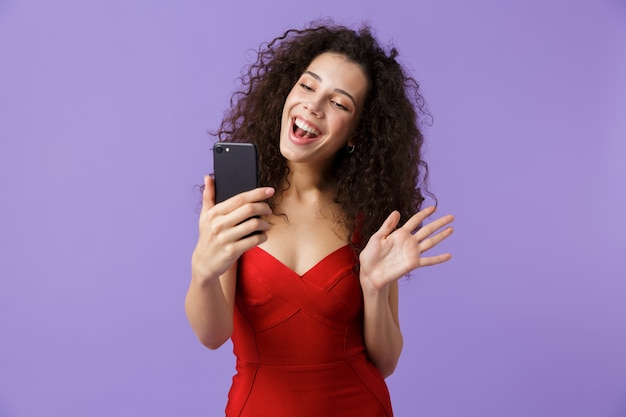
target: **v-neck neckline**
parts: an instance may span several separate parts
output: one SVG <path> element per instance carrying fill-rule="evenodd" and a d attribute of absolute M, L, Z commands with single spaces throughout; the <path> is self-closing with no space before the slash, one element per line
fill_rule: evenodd
<path fill-rule="evenodd" d="M 258 249 L 268 257 L 272 259 L 276 263 L 280 265 L 280 266 L 299 278 L 303 278 L 314 271 L 322 266 L 330 259 L 347 249 L 351 249 L 351 244 L 345 244 L 332 251 L 323 257 L 307 270 L 303 274 L 299 274 L 269 252 L 258 246 L 257 246 L 249 250 Z"/>

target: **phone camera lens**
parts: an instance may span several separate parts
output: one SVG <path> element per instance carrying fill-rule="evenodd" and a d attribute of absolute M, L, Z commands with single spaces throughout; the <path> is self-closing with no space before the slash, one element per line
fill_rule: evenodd
<path fill-rule="evenodd" d="M 221 153 L 223 152 L 223 148 L 221 147 L 216 147 L 215 151 L 217 152 L 215 153 Z"/>

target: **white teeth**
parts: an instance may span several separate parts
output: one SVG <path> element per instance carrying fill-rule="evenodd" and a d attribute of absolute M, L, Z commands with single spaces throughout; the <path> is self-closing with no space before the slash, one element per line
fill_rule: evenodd
<path fill-rule="evenodd" d="M 308 125 L 306 123 L 299 119 L 295 119 L 295 122 L 296 126 L 305 131 L 309 133 L 317 135 L 319 132 L 315 130 L 315 129 Z"/>

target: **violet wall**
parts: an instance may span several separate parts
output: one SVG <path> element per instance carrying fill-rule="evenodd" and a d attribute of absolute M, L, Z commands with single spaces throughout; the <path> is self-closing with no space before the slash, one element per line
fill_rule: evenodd
<path fill-rule="evenodd" d="M 455 257 L 445 266 L 422 270 L 401 283 L 401 319 L 406 341 L 398 371 L 388 380 L 397 416 L 444 417 L 616 417 L 626 415 L 626 56 L 626 5 L 623 0 L 415 1 L 321 0 L 307 3 L 282 0 L 271 2 L 150 1 L 0 0 L 0 417 L 221 416 L 234 367 L 230 345 L 211 353 L 197 342 L 186 321 L 183 304 L 189 278 L 189 257 L 195 243 L 199 197 L 194 188 L 211 169 L 209 130 L 216 128 L 251 49 L 292 27 L 300 27 L 317 17 L 331 17 L 344 24 L 371 22 L 382 41 L 396 44 L 402 59 L 420 81 L 435 123 L 426 131 L 432 184 L 442 211 L 456 214 L 456 234 L 444 245 Z"/>

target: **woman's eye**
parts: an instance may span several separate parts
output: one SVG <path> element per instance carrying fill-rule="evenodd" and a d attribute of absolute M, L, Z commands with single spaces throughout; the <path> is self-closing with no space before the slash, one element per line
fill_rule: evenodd
<path fill-rule="evenodd" d="M 300 84 L 300 85 L 304 90 L 308 91 L 312 91 L 312 88 L 309 86 L 303 83 Z"/>
<path fill-rule="evenodd" d="M 347 107 L 346 107 L 340 103 L 335 101 L 333 101 L 334 106 L 342 110 L 348 110 Z"/>

